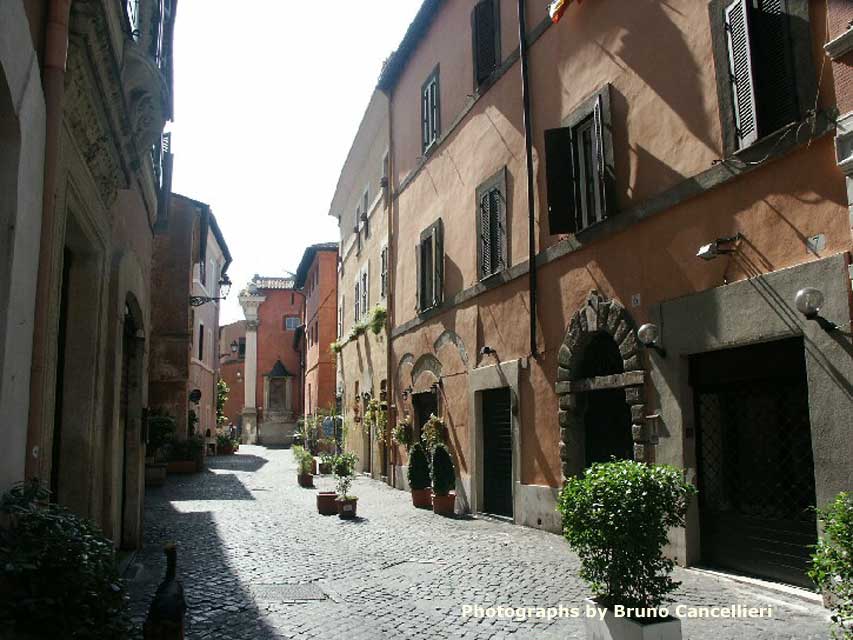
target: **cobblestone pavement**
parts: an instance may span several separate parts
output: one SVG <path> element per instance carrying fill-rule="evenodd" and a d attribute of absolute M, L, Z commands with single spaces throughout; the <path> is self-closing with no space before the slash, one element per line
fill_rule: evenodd
<path fill-rule="evenodd" d="M 188 603 L 187 639 L 269 639 L 280 638 L 376 640 L 387 638 L 552 639 L 584 638 L 583 620 L 567 618 L 517 620 L 463 616 L 462 605 L 557 607 L 580 607 L 588 590 L 577 576 L 578 561 L 560 536 L 486 519 L 441 517 L 412 507 L 409 495 L 367 478 L 358 478 L 354 485 L 360 518 L 349 522 L 316 514 L 315 491 L 299 488 L 290 451 L 243 445 L 235 456 L 208 458 L 208 467 L 202 474 L 169 477 L 165 486 L 147 491 L 145 515 L 145 545 L 128 571 L 134 618 L 139 625 L 165 569 L 162 543 L 178 541 L 180 574 Z M 684 639 L 828 639 L 826 610 L 802 598 L 679 568 L 675 577 L 683 582 L 676 603 L 697 606 L 740 604 L 773 609 L 771 619 L 683 619 Z M 314 480 L 319 489 L 332 489 L 332 478 L 320 477 Z"/>

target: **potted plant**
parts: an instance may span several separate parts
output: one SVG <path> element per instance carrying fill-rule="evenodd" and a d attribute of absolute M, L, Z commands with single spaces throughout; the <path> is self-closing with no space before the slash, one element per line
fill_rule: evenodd
<path fill-rule="evenodd" d="M 148 432 L 145 467 L 145 486 L 160 486 L 165 482 L 167 470 L 167 463 L 164 458 L 164 449 L 174 438 L 176 422 L 172 416 L 161 414 L 148 415 L 147 424 Z"/>
<path fill-rule="evenodd" d="M 392 439 L 395 444 L 402 446 L 408 449 L 412 445 L 413 437 L 413 432 L 410 419 L 406 418 L 399 423 L 398 423 L 392 432 Z"/>
<path fill-rule="evenodd" d="M 232 455 L 236 450 L 234 441 L 227 434 L 219 434 L 217 437 L 217 452 L 222 455 Z"/>
<path fill-rule="evenodd" d="M 314 456 L 307 450 L 300 447 L 299 456 L 297 459 L 298 485 L 304 488 L 313 488 Z"/>
<path fill-rule="evenodd" d="M 818 516 L 823 528 L 823 536 L 815 547 L 808 575 L 824 595 L 824 604 L 832 611 L 831 618 L 834 628 L 834 637 L 848 640 L 853 639 L 853 496 L 843 491 L 827 506 L 818 510 Z"/>
<path fill-rule="evenodd" d="M 170 473 L 194 473 L 200 470 L 203 466 L 204 440 L 202 436 L 198 435 L 193 435 L 184 440 L 174 440 L 168 445 L 169 459 L 167 470 Z"/>
<path fill-rule="evenodd" d="M 320 461 L 318 468 L 320 475 L 326 475 L 332 473 L 332 469 L 333 461 L 335 454 L 334 453 L 324 449 L 319 455 Z"/>
<path fill-rule="evenodd" d="M 425 452 L 422 443 L 415 443 L 411 448 L 409 452 L 409 463 L 407 472 L 413 505 L 418 508 L 431 508 L 431 483 L 429 463 Z"/>
<path fill-rule="evenodd" d="M 674 562 L 662 554 L 669 528 L 684 526 L 688 504 L 697 489 L 684 480 L 682 471 L 667 465 L 653 465 L 626 460 L 594 464 L 581 476 L 568 479 L 560 495 L 557 507 L 561 514 L 564 536 L 581 560 L 580 577 L 590 585 L 594 595 L 586 604 L 607 610 L 604 617 L 594 616 L 586 618 L 587 637 L 605 640 L 618 640 L 625 638 L 666 640 L 682 638 L 680 619 L 663 616 L 660 606 L 672 600 L 668 595 L 680 585 L 670 577 Z"/>
<path fill-rule="evenodd" d="M 432 451 L 431 477 L 432 481 L 432 498 L 433 512 L 440 515 L 450 515 L 454 514 L 455 496 L 455 473 L 452 458 L 446 446 L 442 444 L 437 444 Z"/>
<path fill-rule="evenodd" d="M 350 519 L 356 517 L 357 502 L 358 498 L 349 494 L 349 490 L 354 478 L 355 466 L 357 462 L 358 458 L 354 452 L 343 452 L 335 456 L 333 463 L 333 470 L 336 480 L 336 486 L 337 496 L 336 500 L 338 516 L 342 519 Z"/>

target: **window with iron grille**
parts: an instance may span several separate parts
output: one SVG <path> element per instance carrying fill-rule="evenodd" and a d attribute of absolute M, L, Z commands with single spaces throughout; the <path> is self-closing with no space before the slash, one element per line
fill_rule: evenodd
<path fill-rule="evenodd" d="M 603 220 L 613 211 L 614 175 L 609 84 L 583 102 L 564 122 L 562 127 L 545 131 L 546 176 L 548 198 L 549 230 L 551 234 L 578 232 Z"/>
<path fill-rule="evenodd" d="M 803 119 L 815 105 L 816 86 L 811 59 L 811 41 L 808 3 L 797 0 L 713 0 L 709 6 L 724 148 L 727 155 L 750 146 L 766 136 Z"/>
<path fill-rule="evenodd" d="M 438 139 L 440 135 L 440 102 L 439 79 L 439 69 L 438 65 L 423 85 L 421 92 L 422 151 L 427 151 Z"/>
<path fill-rule="evenodd" d="M 419 244 L 416 248 L 417 264 L 417 278 L 418 282 L 416 308 L 420 312 L 430 309 L 439 305 L 443 299 L 443 269 L 444 261 L 443 238 L 443 224 L 440 218 L 421 233 Z"/>
<path fill-rule="evenodd" d="M 388 285 L 388 246 L 386 245 L 382 247 L 380 255 L 380 295 L 383 299 L 387 297 Z"/>
<path fill-rule="evenodd" d="M 506 202 L 506 168 L 502 169 L 478 187 L 476 191 L 477 249 L 478 271 L 480 279 L 484 279 L 507 268 Z"/>
<path fill-rule="evenodd" d="M 472 26 L 472 43 L 475 88 L 478 88 L 492 78 L 494 73 L 500 65 L 500 3 L 496 0 L 483 0 L 477 4 L 472 12 L 471 20 Z"/>

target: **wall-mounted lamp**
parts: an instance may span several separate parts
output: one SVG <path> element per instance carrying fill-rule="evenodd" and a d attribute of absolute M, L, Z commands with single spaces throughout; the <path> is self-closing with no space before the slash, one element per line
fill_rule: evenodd
<path fill-rule="evenodd" d="M 798 291 L 795 296 L 795 305 L 798 311 L 804 315 L 809 320 L 815 320 L 824 331 L 829 332 L 835 331 L 839 328 L 835 323 L 820 316 L 820 311 L 824 303 L 824 294 L 818 289 L 810 287 L 806 287 Z"/>
<path fill-rule="evenodd" d="M 431 390 L 434 392 L 438 392 L 439 388 L 442 386 L 442 382 L 439 378 L 439 380 L 431 385 Z"/>
<path fill-rule="evenodd" d="M 239 346 L 236 340 L 234 340 L 230 345 L 230 347 L 232 354 L 236 354 L 238 350 Z"/>
<path fill-rule="evenodd" d="M 228 276 L 225 272 L 218 283 L 219 287 L 219 292 L 222 294 L 221 297 L 199 296 L 190 296 L 189 302 L 192 307 L 197 307 L 211 301 L 224 300 L 228 295 L 232 284 Z"/>
<path fill-rule="evenodd" d="M 411 395 L 413 391 L 413 387 L 410 385 L 402 391 L 402 396 L 404 400 L 410 395 Z"/>
<path fill-rule="evenodd" d="M 480 353 L 481 356 L 494 355 L 496 355 L 496 351 L 492 348 L 489 346 L 485 346 L 481 348 Z"/>
<path fill-rule="evenodd" d="M 371 393 L 367 391 L 366 391 L 362 393 L 361 396 L 363 400 L 368 401 L 371 399 Z"/>
<path fill-rule="evenodd" d="M 658 326 L 652 323 L 645 323 L 637 331 L 637 336 L 642 345 L 646 348 L 655 350 L 661 357 L 666 357 L 666 350 L 658 344 L 659 336 L 659 330 Z"/>
<path fill-rule="evenodd" d="M 735 253 L 737 249 L 736 244 L 744 237 L 738 232 L 735 236 L 719 238 L 708 244 L 700 246 L 696 256 L 705 260 L 712 260 L 721 255 L 727 255 Z"/>

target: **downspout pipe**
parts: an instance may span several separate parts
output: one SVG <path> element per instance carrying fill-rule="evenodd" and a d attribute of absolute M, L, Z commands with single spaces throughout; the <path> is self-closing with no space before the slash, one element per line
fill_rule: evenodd
<path fill-rule="evenodd" d="M 537 290 L 535 220 L 535 194 L 531 124 L 530 101 L 530 95 L 528 77 L 528 51 L 526 27 L 525 0 L 518 0 L 519 53 L 522 88 L 523 114 L 526 155 L 527 190 L 528 209 L 529 293 L 530 301 L 529 306 L 530 354 L 535 357 L 537 353 Z"/>
<path fill-rule="evenodd" d="M 62 126 L 65 78 L 68 49 L 71 0 L 50 0 L 46 19 L 42 79 L 45 103 L 45 135 L 43 205 L 36 293 L 30 397 L 30 410 L 28 422 L 28 442 L 25 472 L 28 478 L 39 477 L 45 482 L 49 482 L 50 460 L 45 455 L 47 447 L 46 433 L 53 408 L 46 407 L 47 389 L 56 383 L 48 364 L 50 311 L 54 301 L 55 284 L 63 266 L 54 264 L 54 247 L 61 239 L 61 229 L 56 219 L 56 195 L 60 138 Z"/>

